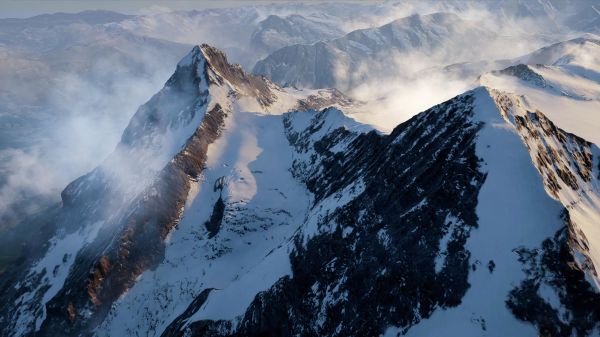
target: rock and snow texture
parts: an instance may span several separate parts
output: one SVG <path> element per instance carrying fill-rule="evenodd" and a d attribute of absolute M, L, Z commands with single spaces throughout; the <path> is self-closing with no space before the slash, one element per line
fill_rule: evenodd
<path fill-rule="evenodd" d="M 247 74 L 216 49 L 203 44 L 183 59 L 163 89 L 137 111 L 113 154 L 98 168 L 70 184 L 63 192 L 63 205 L 49 211 L 41 221 L 46 234 L 31 256 L 2 280 L 1 336 L 51 336 L 61 333 L 77 336 L 239 336 L 290 335 L 321 336 L 436 335 L 450 332 L 462 336 L 565 336 L 594 334 L 600 315 L 600 296 L 595 290 L 600 235 L 597 231 L 600 169 L 598 140 L 589 125 L 596 122 L 598 96 L 595 60 L 578 56 L 573 49 L 547 66 L 521 65 L 483 75 L 482 86 L 424 111 L 384 135 L 344 115 L 355 103 L 335 90 L 283 89 L 262 77 Z M 582 114 L 578 123 L 564 116 L 568 113 Z M 594 51 L 598 44 L 580 44 Z"/>
<path fill-rule="evenodd" d="M 576 39 L 547 47 L 517 60 L 531 65 L 518 65 L 482 76 L 481 83 L 491 88 L 478 99 L 481 120 L 487 123 L 478 136 L 477 153 L 483 161 L 487 177 L 478 198 L 479 228 L 473 232 L 467 244 L 478 266 L 470 275 L 471 286 L 459 307 L 437 312 L 428 320 L 410 330 L 408 336 L 430 336 L 455 331 L 462 336 L 542 335 L 547 336 L 597 335 L 598 313 L 597 247 L 598 227 L 600 223 L 599 182 L 600 159 L 597 145 L 599 121 L 597 39 Z M 401 329 L 389 329 L 386 335 L 392 335 Z M 533 324 L 524 324 L 514 318 Z"/>
<path fill-rule="evenodd" d="M 523 62 L 549 64 L 533 66 L 519 65 L 482 76 L 482 83 L 493 88 L 479 99 L 480 118 L 487 123 L 478 136 L 478 156 L 483 159 L 487 177 L 478 198 L 479 229 L 473 232 L 467 245 L 480 265 L 470 276 L 471 287 L 458 308 L 436 312 L 430 319 L 410 330 L 408 336 L 425 336 L 442 334 L 450 329 L 464 336 L 542 335 L 547 336 L 596 335 L 598 322 L 597 267 L 597 229 L 600 222 L 600 210 L 598 185 L 600 164 L 596 126 L 599 120 L 596 70 L 599 63 L 589 51 L 597 48 L 597 40 L 578 39 L 548 47 L 522 58 Z M 537 332 L 529 325 L 516 321 L 514 317 L 533 324 Z M 389 329 L 387 335 L 393 335 L 399 329 Z"/>
<path fill-rule="evenodd" d="M 518 257 L 514 250 L 520 246 L 534 248 L 564 225 L 559 216 L 563 208 L 544 192 L 543 185 L 516 130 L 505 122 L 487 91 L 478 88 L 475 101 L 476 119 L 485 123 L 477 138 L 476 149 L 477 156 L 482 159 L 482 169 L 487 175 L 479 194 L 477 204 L 478 228 L 473 230 L 466 244 L 467 250 L 472 253 L 470 262 L 473 268 L 469 275 L 470 286 L 458 307 L 438 310 L 430 318 L 411 328 L 406 336 L 438 336 L 450 331 L 459 336 L 536 336 L 535 328 L 516 319 L 505 305 L 509 292 L 526 277 Z M 389 328 L 385 336 L 394 336 L 398 329 Z"/>
<path fill-rule="evenodd" d="M 599 297 L 594 290 L 594 269 L 589 260 L 594 254 L 581 226 L 593 233 L 597 219 L 598 149 L 592 143 L 558 128 L 541 113 L 516 108 L 527 96 L 512 97 L 496 89 L 480 88 L 422 114 L 398 128 L 389 136 L 378 136 L 373 133 L 356 136 L 345 129 L 314 137 L 325 123 L 298 118 L 288 120 L 289 138 L 301 155 L 294 163 L 294 171 L 314 195 L 313 207 L 303 231 L 296 234 L 291 277 L 284 277 L 268 291 L 259 294 L 242 318 L 216 321 L 200 320 L 185 327 L 183 333 L 195 335 L 258 335 L 266 333 L 321 335 L 367 335 L 407 333 L 418 337 L 450 332 L 467 336 L 542 335 L 553 336 L 588 335 L 596 332 Z M 412 275 L 406 265 L 399 277 L 400 283 L 386 283 L 386 274 L 395 279 L 394 266 L 387 265 L 376 252 L 376 243 L 399 248 L 386 251 L 400 264 L 412 245 L 404 241 L 398 245 L 389 231 L 419 235 L 424 228 L 409 230 L 409 224 L 384 216 L 391 199 L 377 204 L 380 194 L 401 193 L 407 185 L 381 178 L 389 171 L 402 170 L 399 163 L 392 169 L 371 157 L 400 157 L 423 152 L 422 146 L 441 147 L 432 152 L 433 158 L 423 154 L 418 164 L 424 176 L 430 167 L 440 167 L 426 160 L 439 160 L 445 144 L 438 141 L 446 141 L 464 150 L 470 142 L 475 149 L 472 159 L 456 160 L 475 165 L 466 171 L 477 198 L 474 219 L 469 220 L 465 209 L 445 214 L 437 226 L 438 234 L 428 233 L 427 238 L 436 237 L 437 247 L 409 237 L 423 246 L 412 258 L 419 257 L 419 276 Z M 409 171 L 416 188 L 405 192 L 412 196 L 427 196 L 412 205 L 402 202 L 394 213 L 401 218 L 416 213 L 421 226 L 438 222 L 423 218 L 438 193 L 452 193 L 419 186 L 419 175 L 409 167 L 400 172 Z M 531 72 L 529 67 L 519 66 L 489 75 L 516 77 L 528 84 L 547 89 L 546 95 L 557 95 L 549 86 L 558 84 Z M 391 144 L 401 144 L 401 155 L 377 148 L 377 137 L 392 138 Z M 423 294 L 416 289 L 427 284 L 427 263 L 438 278 Z M 469 189 L 459 184 L 461 201 Z M 358 286 L 354 269 L 362 264 Z M 584 100 L 570 97 L 573 108 Z M 376 237 L 366 245 L 361 244 L 374 232 Z M 387 290 L 385 299 L 377 295 L 380 288 Z M 375 174 L 367 170 L 370 165 L 378 167 Z M 366 267 L 362 258 L 378 267 Z M 324 262 L 319 267 L 310 263 L 315 260 Z M 445 208 L 438 204 L 433 208 L 440 212 Z M 440 293 L 438 285 L 449 281 Z M 375 209 L 369 209 L 369 202 L 377 203 Z M 414 302 L 410 300 L 414 291 L 418 294 Z M 570 199 L 564 201 L 560 193 L 565 193 Z M 364 318 L 358 323 L 352 318 L 358 316 Z M 401 298 L 403 305 L 410 308 L 392 302 Z M 453 175 L 444 175 L 442 179 L 453 179 Z M 411 284 L 410 293 L 403 284 Z M 360 165 L 364 161 L 370 164 L 365 168 Z M 363 146 L 371 151 L 358 151 Z M 434 124 L 443 120 L 443 127 Z"/>
<path fill-rule="evenodd" d="M 294 163 L 294 171 L 314 195 L 308 220 L 295 237 L 291 257 L 292 273 L 256 297 L 244 315 L 233 320 L 199 320 L 184 327 L 181 335 L 260 335 L 266 333 L 321 335 L 397 335 L 428 336 L 451 332 L 463 336 L 547 335 L 552 336 L 588 335 L 596 330 L 598 296 L 594 291 L 588 269 L 577 263 L 579 244 L 568 213 L 547 189 L 546 180 L 535 160 L 536 154 L 514 115 L 509 116 L 496 90 L 479 88 L 421 114 L 400 126 L 388 137 L 373 133 L 353 135 L 351 124 L 342 129 L 324 134 L 318 132 L 328 125 L 316 118 L 310 123 L 301 114 L 288 117 L 289 138 L 300 154 Z M 439 199 L 440 195 L 463 202 L 447 204 Z M 417 152 L 420 158 L 413 166 L 404 167 L 411 159 Z M 411 263 L 418 263 L 418 274 L 411 274 Z M 565 148 L 564 152 L 579 156 L 577 149 Z M 560 129 L 556 137 L 570 139 Z M 539 134 L 548 133 L 542 126 L 537 126 Z M 379 245 L 387 251 L 382 256 L 378 251 Z M 393 218 L 386 212 L 393 208 Z"/>
<path fill-rule="evenodd" d="M 308 189 L 312 195 L 306 219 L 291 241 L 290 264 L 292 273 L 281 278 L 269 289 L 258 294 L 243 315 L 233 319 L 208 320 L 194 315 L 196 321 L 186 325 L 179 335 L 259 335 L 263 334 L 350 335 L 376 335 L 383 332 L 386 326 L 395 323 L 409 326 L 430 315 L 436 306 L 455 306 L 468 286 L 466 279 L 470 267 L 464 244 L 470 230 L 476 226 L 475 205 L 477 192 L 485 177 L 479 172 L 473 142 L 480 125 L 470 121 L 473 99 L 470 93 L 435 108 L 398 127 L 390 136 L 380 135 L 373 131 L 368 132 L 336 110 L 327 109 L 312 117 L 303 112 L 286 115 L 285 123 L 288 137 L 296 152 L 292 172 Z M 448 252 L 442 267 L 436 270 L 436 258 L 441 250 Z M 439 242 L 449 231 L 451 236 L 442 249 Z M 448 203 L 449 199 L 456 200 L 462 198 L 459 203 Z"/>

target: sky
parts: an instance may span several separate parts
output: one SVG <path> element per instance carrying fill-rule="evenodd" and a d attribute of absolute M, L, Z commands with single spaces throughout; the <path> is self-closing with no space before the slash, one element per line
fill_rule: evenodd
<path fill-rule="evenodd" d="M 22 18 L 46 13 L 65 12 L 77 12 L 86 10 L 97 9 L 110 10 L 128 14 L 139 14 L 159 8 L 167 8 L 173 10 L 185 10 L 211 8 L 218 8 L 249 5 L 255 5 L 267 4 L 277 2 L 293 2 L 290 0 L 173 0 L 169 1 L 163 0 L 0 0 L 0 18 Z M 312 0 L 316 2 L 324 2 L 318 1 Z"/>

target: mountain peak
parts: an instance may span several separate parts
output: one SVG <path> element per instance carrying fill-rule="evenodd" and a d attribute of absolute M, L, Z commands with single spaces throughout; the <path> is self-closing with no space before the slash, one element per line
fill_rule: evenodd
<path fill-rule="evenodd" d="M 232 90 L 240 94 L 252 96 L 256 97 L 262 106 L 267 106 L 273 103 L 275 99 L 271 90 L 281 90 L 279 87 L 268 80 L 263 76 L 252 75 L 245 72 L 239 64 L 230 64 L 225 53 L 217 48 L 204 43 L 195 47 L 178 63 L 176 72 L 167 83 L 170 84 L 175 78 L 179 78 L 182 72 L 189 74 L 189 68 L 195 69 L 194 77 L 196 83 L 201 84 L 204 77 L 207 80 L 206 85 L 227 86 Z"/>

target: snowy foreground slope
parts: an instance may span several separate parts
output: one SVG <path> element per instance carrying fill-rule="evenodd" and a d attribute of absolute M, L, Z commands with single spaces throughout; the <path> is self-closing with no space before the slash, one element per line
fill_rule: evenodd
<path fill-rule="evenodd" d="M 100 167 L 70 184 L 63 192 L 63 206 L 47 211 L 40 221 L 40 239 L 50 243 L 29 248 L 31 255 L 1 280 L 0 328 L 1 336 L 266 336 L 370 336 L 407 334 L 413 336 L 585 336 L 598 334 L 600 295 L 596 292 L 599 242 L 600 151 L 596 134 L 585 128 L 597 121 L 597 61 L 577 58 L 572 50 L 545 66 L 516 66 L 481 76 L 482 86 L 418 114 L 385 136 L 345 116 L 343 110 L 353 109 L 353 102 L 334 90 L 285 90 L 263 78 L 246 74 L 217 50 L 203 44 L 183 59 L 163 89 L 137 111 L 114 152 Z M 579 126 L 563 114 L 582 110 Z"/>

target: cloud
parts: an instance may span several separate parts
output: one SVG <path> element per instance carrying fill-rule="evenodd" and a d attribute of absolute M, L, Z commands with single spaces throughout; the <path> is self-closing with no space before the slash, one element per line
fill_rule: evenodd
<path fill-rule="evenodd" d="M 15 62 L 20 65 L 17 70 L 26 77 L 10 76 L 2 77 L 2 83 L 10 82 L 20 95 L 13 96 L 10 104 L 3 109 L 3 119 L 15 118 L 31 132 L 24 146 L 17 144 L 0 148 L 0 220 L 10 219 L 22 213 L 27 213 L 26 209 L 36 209 L 41 205 L 59 201 L 61 191 L 68 183 L 99 165 L 115 148 L 125 127 L 136 110 L 161 88 L 173 71 L 177 61 L 181 56 L 177 50 L 162 52 L 153 46 L 132 44 L 123 48 L 120 41 L 110 42 L 116 44 L 94 49 L 89 53 L 85 50 L 62 55 L 62 66 L 49 56 L 43 58 L 31 67 L 20 59 Z M 97 53 L 98 49 L 103 53 L 100 57 Z"/>
<path fill-rule="evenodd" d="M 173 11 L 173 9 L 167 6 L 155 4 L 152 5 L 140 8 L 138 11 L 140 15 L 150 15 L 162 13 L 169 13 Z"/>
<path fill-rule="evenodd" d="M 3 183 L 0 187 L 0 213 L 6 212 L 14 203 L 22 202 L 32 195 L 55 193 L 59 192 L 59 187 L 57 184 L 57 172 L 46 163 L 42 158 L 38 150 L 29 151 L 25 151 L 18 149 L 5 149 L 0 151 L 0 172 L 3 177 Z"/>
<path fill-rule="evenodd" d="M 383 131 L 390 131 L 395 126 L 416 114 L 466 91 L 478 85 L 477 78 L 481 73 L 491 70 L 506 63 L 508 59 L 516 58 L 548 44 L 566 38 L 562 32 L 544 31 L 548 25 L 543 23 L 548 19 L 514 18 L 492 13 L 478 6 L 465 6 L 448 10 L 459 13 L 460 18 L 469 24 L 456 27 L 459 33 L 442 41 L 440 46 L 406 51 L 388 50 L 375 53 L 366 60 L 355 63 L 343 58 L 336 63 L 334 69 L 337 86 L 352 97 L 366 103 L 360 112 L 352 114 L 355 119 L 375 126 Z M 411 8 L 422 13 L 431 13 L 440 9 L 435 3 L 432 7 Z M 470 27 L 476 27 L 481 33 L 474 37 Z M 466 35 L 461 36 L 461 28 Z"/>

